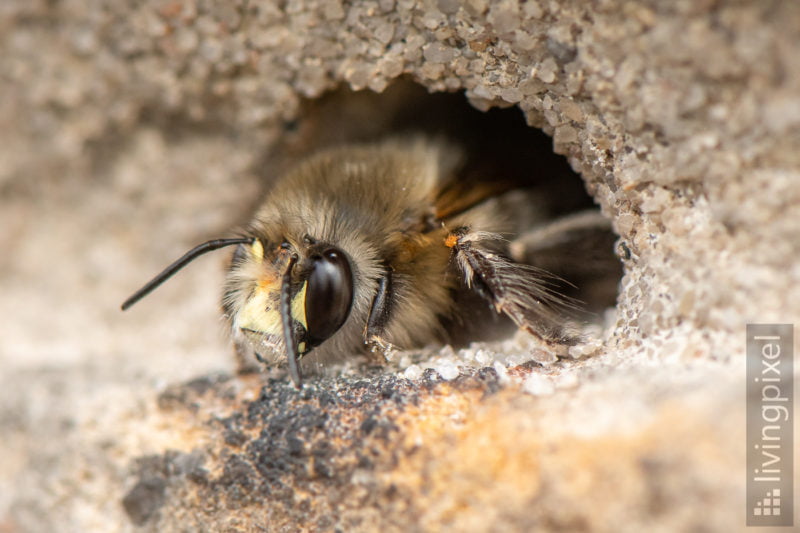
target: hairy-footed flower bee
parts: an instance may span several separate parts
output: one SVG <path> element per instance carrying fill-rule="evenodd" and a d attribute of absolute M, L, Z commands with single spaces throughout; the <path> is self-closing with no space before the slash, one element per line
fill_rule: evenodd
<path fill-rule="evenodd" d="M 226 246 L 237 245 L 224 285 L 223 308 L 237 346 L 262 360 L 287 358 L 291 379 L 301 387 L 300 360 L 310 353 L 320 361 L 365 349 L 410 348 L 448 339 L 444 324 L 459 314 L 471 312 L 458 307 L 454 294 L 470 290 L 559 355 L 580 339 L 568 326 L 561 309 L 571 303 L 554 289 L 552 277 L 542 270 L 512 259 L 510 245 L 515 233 L 507 202 L 508 188 L 492 181 L 476 184 L 458 178 L 463 157 L 454 146 L 422 137 L 329 149 L 309 158 L 277 182 L 240 238 L 212 240 L 192 249 L 132 296 L 122 306 L 125 310 L 199 255 Z"/>

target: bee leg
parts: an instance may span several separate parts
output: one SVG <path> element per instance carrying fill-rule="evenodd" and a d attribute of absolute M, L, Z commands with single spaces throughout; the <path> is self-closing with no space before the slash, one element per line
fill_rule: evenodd
<path fill-rule="evenodd" d="M 562 284 L 561 290 L 584 301 L 592 311 L 599 312 L 615 304 L 619 281 L 622 276 L 622 264 L 614 252 L 617 238 L 612 229 L 610 221 L 597 210 L 587 210 L 568 215 L 526 232 L 510 243 L 508 248 L 513 260 L 546 270 L 574 284 Z"/>
<path fill-rule="evenodd" d="M 390 316 L 393 295 L 392 286 L 392 269 L 387 267 L 384 274 L 378 281 L 378 288 L 372 302 L 367 322 L 364 331 L 364 342 L 371 347 L 372 351 L 381 350 L 385 356 L 392 348 L 391 344 L 383 338 Z"/>
<path fill-rule="evenodd" d="M 567 253 L 561 249 L 566 248 L 574 252 L 575 244 L 586 248 L 592 245 L 597 246 L 597 239 L 604 245 L 609 236 L 615 239 L 610 222 L 599 210 L 589 209 L 565 216 L 521 234 L 510 244 L 509 249 L 512 257 L 517 261 L 528 263 L 539 254 L 545 254 L 549 255 L 556 252 L 563 256 Z"/>
<path fill-rule="evenodd" d="M 570 330 L 567 311 L 577 309 L 577 303 L 554 290 L 554 277 L 545 271 L 531 266 L 515 262 L 494 251 L 503 240 L 497 235 L 481 232 L 472 232 L 469 228 L 463 227 L 450 232 L 445 239 L 445 245 L 451 249 L 454 257 L 454 263 L 462 275 L 467 286 L 489 302 L 496 312 L 505 314 L 520 328 L 531 334 L 558 355 L 566 355 L 569 347 L 580 342 L 582 338 Z"/>

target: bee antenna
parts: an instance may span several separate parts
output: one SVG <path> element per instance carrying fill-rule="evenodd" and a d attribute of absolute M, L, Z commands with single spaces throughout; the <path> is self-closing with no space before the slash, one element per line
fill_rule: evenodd
<path fill-rule="evenodd" d="M 125 311 L 141 299 L 157 288 L 168 279 L 189 263 L 198 257 L 206 253 L 228 246 L 239 244 L 253 243 L 253 237 L 240 238 L 232 238 L 211 240 L 196 246 L 187 252 L 180 258 L 171 264 L 141 288 L 132 295 L 121 305 L 121 309 Z"/>
<path fill-rule="evenodd" d="M 295 385 L 299 390 L 302 386 L 302 380 L 299 368 L 299 357 L 297 344 L 293 332 L 291 310 L 291 297 L 290 288 L 292 271 L 297 259 L 297 255 L 293 254 L 290 257 L 282 278 L 280 293 L 280 314 L 282 321 L 284 341 L 288 362 L 290 376 Z"/>

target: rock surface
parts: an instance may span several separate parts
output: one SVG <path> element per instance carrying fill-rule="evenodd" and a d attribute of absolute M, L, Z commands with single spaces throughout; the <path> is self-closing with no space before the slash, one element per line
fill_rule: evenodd
<path fill-rule="evenodd" d="M 800 4 L 792 2 L 482 2 L 338 1 L 130 2 L 10 0 L 0 7 L 0 361 L 0 531 L 261 530 L 579 530 L 616 531 L 733 530 L 744 525 L 744 323 L 800 322 Z M 234 359 L 218 326 L 217 301 L 223 258 L 205 258 L 123 318 L 117 308 L 126 293 L 184 249 L 245 221 L 269 169 L 264 155 L 302 114 L 302 101 L 341 85 L 380 92 L 401 75 L 435 91 L 464 91 L 475 107 L 519 106 L 530 124 L 549 133 L 614 225 L 625 270 L 618 302 L 596 347 L 576 350 L 572 359 L 534 364 L 525 339 L 434 354 L 428 359 L 320 379 L 300 393 L 268 375 L 231 377 Z"/>

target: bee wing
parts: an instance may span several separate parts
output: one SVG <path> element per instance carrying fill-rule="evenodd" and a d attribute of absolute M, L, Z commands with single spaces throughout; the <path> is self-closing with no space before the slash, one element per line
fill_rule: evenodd
<path fill-rule="evenodd" d="M 489 302 L 498 313 L 504 313 L 514 321 L 516 325 L 539 339 L 560 354 L 565 354 L 568 346 L 577 344 L 582 339 L 570 326 L 569 315 L 580 309 L 577 301 L 561 295 L 556 289 L 558 278 L 536 267 L 517 263 L 491 250 L 491 243 L 499 239 L 495 234 L 476 233 L 452 234 L 447 243 L 454 250 L 455 262 L 464 276 L 466 284 Z"/>
<path fill-rule="evenodd" d="M 473 173 L 466 175 L 460 175 L 453 176 L 441 183 L 436 193 L 434 205 L 436 218 L 440 220 L 446 220 L 459 215 L 481 204 L 487 200 L 501 195 L 518 187 L 516 182 L 509 180 L 484 180 L 481 175 Z"/>

